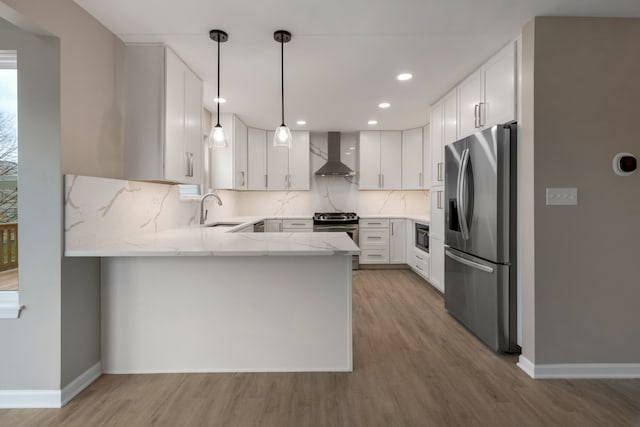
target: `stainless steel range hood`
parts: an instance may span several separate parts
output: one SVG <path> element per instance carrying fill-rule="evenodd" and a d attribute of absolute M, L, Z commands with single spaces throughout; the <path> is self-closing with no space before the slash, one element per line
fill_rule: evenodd
<path fill-rule="evenodd" d="M 348 176 L 355 175 L 354 171 L 340 161 L 340 155 L 341 151 L 340 142 L 340 132 L 328 132 L 328 162 L 315 172 L 315 175 L 326 176 Z"/>

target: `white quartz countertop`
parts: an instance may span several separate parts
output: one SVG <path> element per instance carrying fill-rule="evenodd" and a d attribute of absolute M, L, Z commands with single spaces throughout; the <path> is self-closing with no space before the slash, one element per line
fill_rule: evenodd
<path fill-rule="evenodd" d="M 124 257 L 147 256 L 293 256 L 344 255 L 357 255 L 360 251 L 357 245 L 344 233 L 233 233 L 229 227 L 190 227 L 145 234 L 97 244 L 88 247 L 65 251 L 65 256 L 76 257 Z M 248 221 L 237 227 L 241 228 L 251 223 Z"/>
<path fill-rule="evenodd" d="M 414 215 L 400 214 L 396 215 L 386 214 L 384 215 L 380 214 L 378 215 L 360 215 L 359 218 L 362 219 L 407 219 L 415 221 L 424 224 L 429 224 L 430 220 L 429 216 Z"/>

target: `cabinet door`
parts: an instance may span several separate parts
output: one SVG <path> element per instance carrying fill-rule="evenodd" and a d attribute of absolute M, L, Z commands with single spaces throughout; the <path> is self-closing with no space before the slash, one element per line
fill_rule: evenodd
<path fill-rule="evenodd" d="M 480 126 L 480 112 L 482 97 L 482 75 L 481 70 L 478 70 L 461 83 L 458 88 L 458 103 L 459 107 L 458 124 L 458 138 L 463 138 L 476 132 Z"/>
<path fill-rule="evenodd" d="M 445 280 L 444 273 L 445 275 L 444 266 L 445 262 L 444 257 L 444 244 L 442 240 L 431 238 L 430 241 L 430 261 L 429 282 L 440 291 L 444 293 L 445 291 Z"/>
<path fill-rule="evenodd" d="M 390 263 L 395 264 L 406 264 L 407 260 L 407 255 L 406 251 L 407 247 L 407 220 L 401 219 L 392 219 L 390 222 L 391 227 L 390 234 Z"/>
<path fill-rule="evenodd" d="M 442 149 L 444 120 L 443 103 L 441 102 L 433 106 L 431 113 L 430 129 L 431 133 L 430 143 L 431 147 L 431 186 L 438 185 L 442 185 L 444 181 L 444 153 Z"/>
<path fill-rule="evenodd" d="M 166 49 L 165 64 L 166 68 L 165 81 L 165 132 L 164 167 L 164 178 L 169 181 L 186 182 L 189 178 L 188 150 L 184 142 L 185 138 L 185 66 L 180 60 L 170 49 Z"/>
<path fill-rule="evenodd" d="M 423 188 L 423 183 L 424 179 L 423 172 L 423 128 L 406 130 L 402 132 L 402 189 L 419 189 Z"/>
<path fill-rule="evenodd" d="M 211 187 L 214 189 L 233 189 L 233 173 L 235 166 L 233 158 L 234 128 L 234 119 L 232 114 L 220 114 L 220 123 L 224 130 L 227 143 L 225 147 L 213 147 L 211 150 L 210 172 L 211 176 Z M 216 123 L 216 118 L 214 115 L 213 123 L 214 127 Z"/>
<path fill-rule="evenodd" d="M 235 169 L 234 170 L 234 188 L 238 190 L 247 190 L 248 159 L 247 158 L 248 155 L 247 150 L 248 128 L 238 117 L 234 116 L 234 140 L 233 140 Z"/>
<path fill-rule="evenodd" d="M 485 91 L 484 95 L 485 99 L 485 103 L 482 110 L 481 119 L 482 125 L 486 128 L 495 125 L 511 121 L 516 119 L 516 51 L 516 43 L 511 43 L 488 62 L 483 68 L 483 72 Z"/>
<path fill-rule="evenodd" d="M 249 190 L 267 190 L 267 132 L 264 130 L 250 128 L 248 131 L 248 170 L 247 174 Z"/>
<path fill-rule="evenodd" d="M 444 240 L 444 187 L 442 186 L 431 187 L 430 198 L 430 235 L 440 240 Z"/>
<path fill-rule="evenodd" d="M 288 177 L 289 173 L 288 169 L 289 149 L 281 147 L 273 147 L 274 130 L 267 132 L 267 159 L 268 181 L 268 190 L 288 190 Z"/>
<path fill-rule="evenodd" d="M 457 136 L 457 92 L 455 88 L 443 99 L 444 119 L 444 127 L 443 131 L 444 135 L 444 143 L 441 149 L 440 159 L 444 159 L 444 145 L 454 142 L 458 139 Z"/>
<path fill-rule="evenodd" d="M 380 167 L 380 155 L 381 133 L 378 131 L 365 131 L 360 132 L 359 151 L 359 189 L 379 189 L 381 184 Z"/>
<path fill-rule="evenodd" d="M 289 152 L 289 159 L 288 163 L 289 167 L 289 190 L 309 190 L 310 186 L 310 141 L 308 132 L 292 132 L 292 146 Z"/>
<path fill-rule="evenodd" d="M 422 188 L 427 189 L 431 187 L 431 179 L 432 161 L 431 159 L 430 126 L 429 124 L 423 128 L 423 147 L 422 151 L 423 155 L 423 162 L 422 160 L 423 167 L 422 184 Z"/>
<path fill-rule="evenodd" d="M 381 188 L 385 189 L 396 190 L 402 188 L 402 135 L 401 131 L 383 131 L 381 134 L 380 168 L 381 178 Z"/>
<path fill-rule="evenodd" d="M 189 165 L 188 166 L 188 173 L 190 176 L 186 178 L 186 182 L 193 184 L 203 184 L 203 162 L 204 146 L 202 134 L 203 91 L 202 82 L 188 67 L 185 71 L 185 142 Z"/>

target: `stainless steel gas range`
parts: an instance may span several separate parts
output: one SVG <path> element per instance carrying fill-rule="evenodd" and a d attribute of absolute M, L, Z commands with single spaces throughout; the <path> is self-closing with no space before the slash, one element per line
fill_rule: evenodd
<path fill-rule="evenodd" d="M 358 246 L 359 242 L 358 223 L 359 219 L 356 213 L 325 212 L 327 213 L 315 213 L 313 219 L 313 228 L 314 232 L 346 232 Z M 353 269 L 356 270 L 359 268 L 359 256 L 355 255 L 353 257 Z"/>

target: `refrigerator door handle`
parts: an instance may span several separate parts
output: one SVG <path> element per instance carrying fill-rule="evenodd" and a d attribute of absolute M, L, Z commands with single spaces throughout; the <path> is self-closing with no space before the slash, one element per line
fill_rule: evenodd
<path fill-rule="evenodd" d="M 446 248 L 445 251 L 445 255 L 452 259 L 470 267 L 489 273 L 494 273 L 494 268 L 484 265 L 468 259 L 466 259 L 453 253 L 450 249 Z"/>
<path fill-rule="evenodd" d="M 466 201 L 467 197 L 467 188 L 466 184 L 467 176 L 467 171 L 470 154 L 469 148 L 466 148 L 463 152 L 461 164 L 458 174 L 457 202 L 458 204 L 458 218 L 461 228 L 463 240 L 469 240 L 469 227 L 467 221 L 468 214 L 467 213 L 467 205 Z"/>

